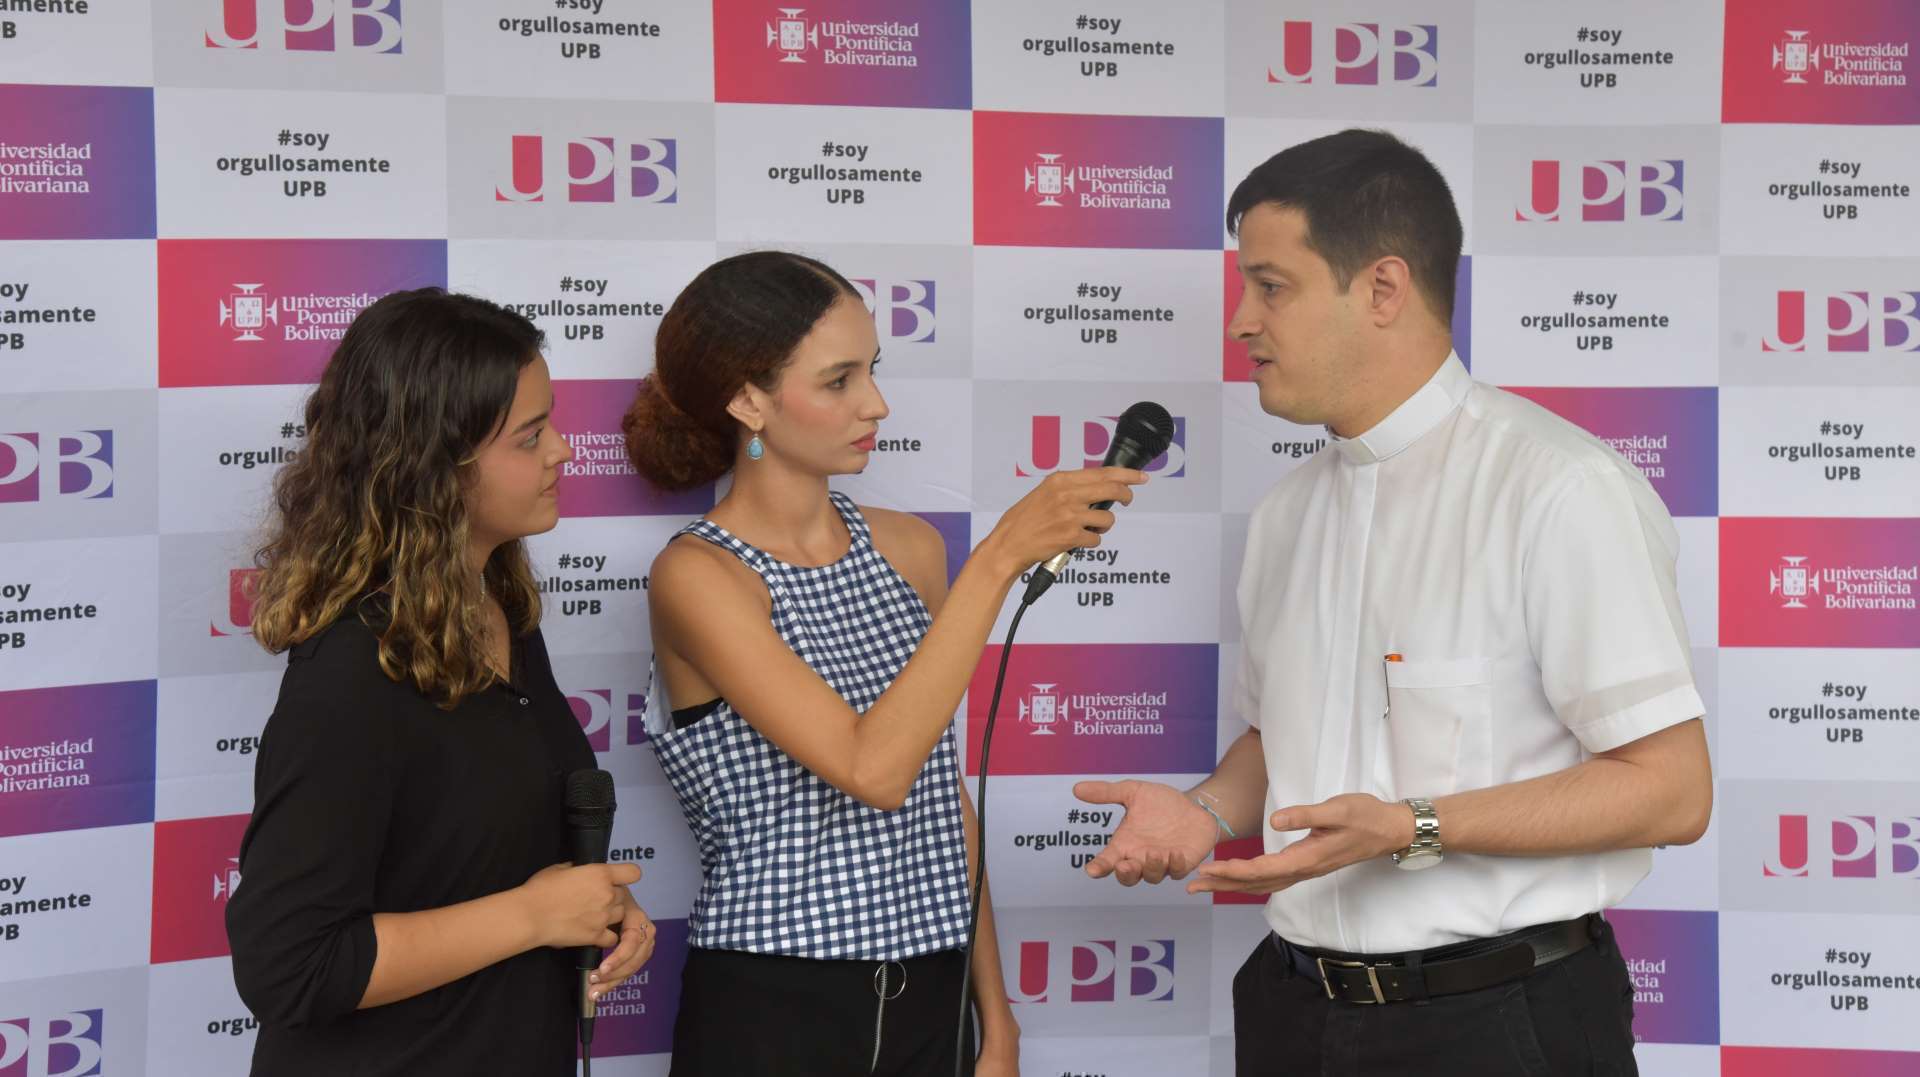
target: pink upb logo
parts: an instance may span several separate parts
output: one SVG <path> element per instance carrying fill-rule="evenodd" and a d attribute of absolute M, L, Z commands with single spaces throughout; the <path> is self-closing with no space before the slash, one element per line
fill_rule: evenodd
<path fill-rule="evenodd" d="M 1779 815 L 1777 852 L 1765 860 L 1762 871 L 1766 877 L 1831 878 L 1920 878 L 1920 818 L 1909 817 L 1849 815 Z"/>
<path fill-rule="evenodd" d="M 1684 208 L 1684 160 L 1658 159 L 1649 161 L 1614 160 L 1578 162 L 1535 160 L 1531 163 L 1531 197 L 1516 208 L 1515 220 L 1525 222 L 1581 221 L 1585 222 L 1682 221 Z"/>
<path fill-rule="evenodd" d="M 522 203 L 558 202 L 575 203 L 611 203 L 618 202 L 677 203 L 676 139 L 641 139 L 629 141 L 600 136 L 560 139 L 537 135 L 512 135 L 507 181 L 495 187 L 495 201 Z M 550 189 L 549 176 L 558 182 Z"/>
<path fill-rule="evenodd" d="M 113 432 L 109 429 L 60 432 L 0 433 L 0 503 L 17 503 L 69 499 L 74 500 L 107 498 L 113 495 Z"/>
<path fill-rule="evenodd" d="M 849 278 L 862 300 L 874 316 L 876 327 L 883 343 L 934 343 L 936 338 L 936 284 L 935 280 L 866 278 Z"/>
<path fill-rule="evenodd" d="M 403 37 L 400 0 L 223 0 L 216 6 L 216 17 L 203 36 L 206 48 L 284 51 L 357 52 L 396 55 L 402 53 Z"/>
<path fill-rule="evenodd" d="M 0 1077 L 90 1077 L 101 1074 L 103 1010 L 92 1009 L 0 1020 Z"/>
<path fill-rule="evenodd" d="M 1117 426 L 1117 416 L 1098 416 L 1081 420 L 1067 420 L 1058 415 L 1034 415 L 1032 421 L 1030 448 L 1024 459 L 1016 460 L 1015 475 L 1022 477 L 1044 476 L 1058 470 L 1101 466 Z M 1142 470 L 1166 478 L 1182 477 L 1185 472 L 1185 419 L 1176 415 L 1174 419 L 1174 437 L 1167 451 Z"/>
<path fill-rule="evenodd" d="M 1275 84 L 1296 84 L 1375 85 L 1430 87 L 1437 85 L 1437 26 L 1430 24 L 1332 23 L 1288 20 L 1283 24 L 1280 66 L 1267 68 L 1266 81 Z"/>
<path fill-rule="evenodd" d="M 223 614 L 217 614 L 210 624 L 210 635 L 216 637 L 251 635 L 255 589 L 262 570 L 255 568 L 238 568 L 229 570 L 226 608 Z"/>
<path fill-rule="evenodd" d="M 1174 943 L 1172 939 L 1135 941 L 1088 940 L 1062 945 L 1043 940 L 1020 942 L 1018 974 L 1008 998 L 1017 1004 L 1149 1001 L 1172 1001 L 1175 989 Z"/>
<path fill-rule="evenodd" d="M 1761 335 L 1762 352 L 1801 352 L 1810 347 L 1831 352 L 1920 351 L 1920 292 L 1821 291 L 1783 290 L 1776 294 L 1777 325 L 1773 332 Z"/>
<path fill-rule="evenodd" d="M 648 741 L 645 723 L 647 697 L 645 691 L 633 692 L 622 689 L 575 689 L 566 692 L 569 705 L 594 751 L 605 752 L 613 748 L 639 745 Z"/>

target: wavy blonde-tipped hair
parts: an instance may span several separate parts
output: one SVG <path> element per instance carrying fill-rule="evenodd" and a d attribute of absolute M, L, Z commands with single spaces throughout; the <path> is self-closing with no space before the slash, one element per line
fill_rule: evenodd
<path fill-rule="evenodd" d="M 318 634 L 345 615 L 358 616 L 379 635 L 379 664 L 389 679 L 408 682 L 445 710 L 494 683 L 498 676 L 486 660 L 482 581 L 469 569 L 467 493 L 473 483 L 473 459 L 504 424 L 522 368 L 540 353 L 545 338 L 529 320 L 485 300 L 429 288 L 390 294 L 365 308 L 350 325 L 305 407 L 306 445 L 274 481 L 272 516 L 255 560 L 253 635 L 269 652 L 280 653 Z M 498 547 L 484 567 L 484 590 L 499 601 L 515 634 L 528 633 L 540 622 L 540 597 L 523 542 L 515 540 Z"/>

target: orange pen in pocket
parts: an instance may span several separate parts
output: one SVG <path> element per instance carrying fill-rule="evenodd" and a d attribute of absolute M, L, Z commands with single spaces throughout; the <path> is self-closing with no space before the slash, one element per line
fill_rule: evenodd
<path fill-rule="evenodd" d="M 1383 656 L 1383 709 L 1382 716 L 1383 720 L 1390 716 L 1390 683 L 1387 677 L 1387 664 L 1403 662 L 1403 655 L 1397 652 L 1391 652 Z"/>

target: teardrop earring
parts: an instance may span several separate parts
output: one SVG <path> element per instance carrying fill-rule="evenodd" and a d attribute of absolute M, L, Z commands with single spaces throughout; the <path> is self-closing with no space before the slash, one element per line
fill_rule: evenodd
<path fill-rule="evenodd" d="M 750 440 L 747 446 L 747 454 L 750 460 L 760 460 L 764 454 L 765 448 L 757 432 Z"/>

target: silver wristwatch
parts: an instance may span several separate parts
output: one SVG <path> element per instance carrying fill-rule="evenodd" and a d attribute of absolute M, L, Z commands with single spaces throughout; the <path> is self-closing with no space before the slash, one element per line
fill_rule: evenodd
<path fill-rule="evenodd" d="M 1440 838 L 1437 816 L 1430 800 L 1425 798 L 1409 798 L 1402 801 L 1413 810 L 1415 821 L 1415 839 L 1409 846 L 1391 854 L 1393 862 L 1403 870 L 1417 870 L 1438 864 L 1443 860 L 1444 851 Z"/>

